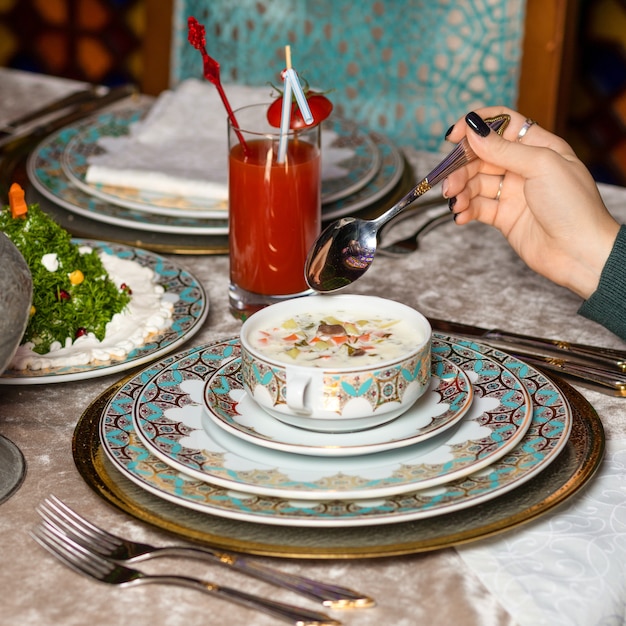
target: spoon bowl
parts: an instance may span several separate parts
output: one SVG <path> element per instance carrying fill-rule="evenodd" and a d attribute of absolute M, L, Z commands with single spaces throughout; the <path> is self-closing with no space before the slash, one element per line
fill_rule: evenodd
<path fill-rule="evenodd" d="M 407 194 L 392 207 L 375 219 L 367 220 L 354 217 L 344 217 L 333 222 L 322 232 L 310 250 L 305 263 L 305 275 L 308 285 L 314 290 L 321 293 L 332 292 L 346 287 L 359 278 L 369 269 L 376 253 L 378 231 L 384 225 L 404 211 L 407 207 L 458 168 L 476 159 L 476 155 L 464 138 L 442 161 Z M 509 123 L 511 116 L 501 115 L 485 120 L 492 129 L 501 134 Z"/>

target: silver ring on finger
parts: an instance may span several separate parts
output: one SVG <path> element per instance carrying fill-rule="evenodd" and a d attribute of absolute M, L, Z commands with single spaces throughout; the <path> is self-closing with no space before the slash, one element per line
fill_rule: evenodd
<path fill-rule="evenodd" d="M 529 118 L 527 118 L 521 128 L 518 134 L 517 139 L 518 142 L 521 142 L 522 138 L 526 135 L 531 126 L 535 125 L 536 123 L 535 121 Z"/>
<path fill-rule="evenodd" d="M 496 202 L 500 202 L 499 201 L 502 191 L 504 179 L 504 177 L 503 175 L 500 179 L 498 190 L 494 199 L 495 199 Z"/>

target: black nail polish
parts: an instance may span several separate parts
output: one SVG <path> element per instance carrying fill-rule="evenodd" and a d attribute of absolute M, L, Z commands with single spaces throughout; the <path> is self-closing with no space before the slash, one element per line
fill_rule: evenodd
<path fill-rule="evenodd" d="M 451 197 L 448 201 L 448 207 L 450 211 L 452 211 L 456 203 L 457 199 L 456 197 Z"/>
<path fill-rule="evenodd" d="M 453 217 L 453 221 L 456 222 L 457 220 L 457 218 L 459 214 L 458 213 L 454 213 L 452 217 Z"/>
<path fill-rule="evenodd" d="M 447 131 L 446 131 L 445 135 L 445 139 L 447 139 L 453 130 L 454 129 L 454 125 L 451 125 Z"/>
<path fill-rule="evenodd" d="M 490 132 L 491 130 L 484 120 L 475 112 L 469 112 L 465 118 L 466 122 L 471 129 L 477 134 L 482 137 L 486 137 Z"/>

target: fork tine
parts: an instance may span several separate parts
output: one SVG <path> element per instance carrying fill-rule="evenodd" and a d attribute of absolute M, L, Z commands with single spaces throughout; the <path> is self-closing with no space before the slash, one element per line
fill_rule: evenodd
<path fill-rule="evenodd" d="M 43 502 L 37 509 L 38 513 L 45 519 L 54 520 L 58 526 L 66 530 L 76 537 L 89 540 L 108 550 L 114 548 L 120 544 L 119 540 L 112 535 L 94 525 L 74 511 L 55 496 L 51 496 L 50 498 L 46 498 Z"/>
<path fill-rule="evenodd" d="M 68 566 L 78 573 L 102 580 L 111 570 L 112 565 L 104 559 L 91 553 L 83 548 L 50 524 L 44 522 L 30 532 L 34 540 Z"/>

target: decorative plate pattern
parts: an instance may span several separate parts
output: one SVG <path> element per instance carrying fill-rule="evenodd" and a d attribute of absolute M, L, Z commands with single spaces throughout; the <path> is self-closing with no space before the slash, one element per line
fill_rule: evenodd
<path fill-rule="evenodd" d="M 446 359 L 436 356 L 432 359 L 432 377 L 428 390 L 401 416 L 378 427 L 355 432 L 339 433 L 323 433 L 303 430 L 276 419 L 263 410 L 242 388 L 241 360 L 239 356 L 217 370 L 209 379 L 204 388 L 203 399 L 209 417 L 218 425 L 230 433 L 254 444 L 282 451 L 315 456 L 350 456 L 367 454 L 409 446 L 431 438 L 456 424 L 468 411 L 473 399 L 473 389 L 467 375 L 457 366 Z"/>
<path fill-rule="evenodd" d="M 100 154 L 104 149 L 97 143 L 102 136 L 116 137 L 126 135 L 131 124 L 141 120 L 150 106 L 146 105 L 103 114 L 93 118 L 90 124 L 82 126 L 68 142 L 61 156 L 61 166 L 69 181 L 84 192 L 116 205 L 127 208 L 159 215 L 181 217 L 224 219 L 227 203 L 223 201 L 204 198 L 189 198 L 142 190 L 87 183 L 86 178 L 90 156 Z M 324 160 L 327 165 L 322 168 L 322 204 L 338 201 L 360 190 L 371 181 L 381 168 L 382 156 L 376 142 L 364 131 L 355 124 L 338 117 L 334 117 L 324 122 L 324 130 L 332 139 L 330 143 L 322 141 Z"/>
<path fill-rule="evenodd" d="M 223 359 L 222 346 L 214 344 L 182 355 L 156 373 L 136 397 L 133 410 L 136 431 L 148 449 L 166 463 L 192 477 L 225 487 L 257 494 L 304 499 L 355 498 L 376 498 L 444 483 L 487 466 L 515 446 L 529 427 L 532 416 L 530 399 L 522 383 L 509 371 L 486 358 L 487 367 L 475 373 L 474 400 L 470 409 L 456 427 L 420 444 L 370 455 L 334 458 L 331 465 L 326 459 L 266 449 L 240 440 L 213 424 L 204 411 L 202 396 L 206 380 L 218 361 Z M 229 358 L 233 353 L 233 344 L 227 343 Z"/>
<path fill-rule="evenodd" d="M 325 206 L 356 194 L 373 180 L 380 170 L 383 161 L 383 157 L 377 141 L 366 131 L 352 122 L 337 116 L 332 116 L 327 120 L 323 122 L 322 135 L 322 175 L 321 190 L 322 212 Z M 325 134 L 332 136 L 332 141 L 325 141 Z"/>
<path fill-rule="evenodd" d="M 209 304 L 206 292 L 200 282 L 189 272 L 170 260 L 148 251 L 119 244 L 76 238 L 75 243 L 86 244 L 127 260 L 135 261 L 143 266 L 147 266 L 155 272 L 157 281 L 174 301 L 172 325 L 147 343 L 131 352 L 124 360 L 80 366 L 53 368 L 39 371 L 27 370 L 6 370 L 0 378 L 0 384 L 45 384 L 105 376 L 144 364 L 163 356 L 172 351 L 199 331 L 208 314 Z"/>
<path fill-rule="evenodd" d="M 203 219 L 226 219 L 228 207 L 227 201 L 176 196 L 139 189 L 87 183 L 86 178 L 90 157 L 101 153 L 105 150 L 97 143 L 101 136 L 117 137 L 127 134 L 129 126 L 143 117 L 146 109 L 138 109 L 134 108 L 101 115 L 91 124 L 83 127 L 67 142 L 60 159 L 62 169 L 69 182 L 86 193 L 101 199 L 106 202 L 133 210 L 171 217 L 187 217 Z"/>
<path fill-rule="evenodd" d="M 535 369 L 506 354 L 475 343 L 435 334 L 435 352 L 460 363 L 468 374 L 479 372 L 480 385 L 490 386 L 489 380 L 497 380 L 499 367 L 510 368 L 518 373 L 532 399 L 532 422 L 522 441 L 507 454 L 486 468 L 471 475 L 435 488 L 410 492 L 376 500 L 360 500 L 304 501 L 260 496 L 238 491 L 227 490 L 203 481 L 193 479 L 164 463 L 144 446 L 134 429 L 132 415 L 135 398 L 151 375 L 177 358 L 171 357 L 137 375 L 115 392 L 104 409 L 100 421 L 100 437 L 104 452 L 117 470 L 143 489 L 163 499 L 186 508 L 231 519 L 283 526 L 320 527 L 342 527 L 380 525 L 423 519 L 468 508 L 502 495 L 522 485 L 544 470 L 556 459 L 567 443 L 572 424 L 572 413 L 566 398 L 552 381 Z M 233 340 L 227 344 L 217 343 L 213 354 L 218 362 L 232 357 Z M 475 389 L 478 396 L 482 391 L 479 385 Z"/>

